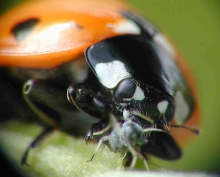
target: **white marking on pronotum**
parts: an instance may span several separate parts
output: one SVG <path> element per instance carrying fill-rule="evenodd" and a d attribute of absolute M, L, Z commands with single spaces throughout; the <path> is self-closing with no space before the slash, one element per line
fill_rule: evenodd
<path fill-rule="evenodd" d="M 162 47 L 165 51 L 173 57 L 175 57 L 175 51 L 174 49 L 170 44 L 164 35 L 160 33 L 159 33 L 155 35 L 154 39 L 155 43 Z"/>
<path fill-rule="evenodd" d="M 95 66 L 95 71 L 101 83 L 105 86 L 110 89 L 114 88 L 120 81 L 126 78 L 131 77 L 130 73 L 126 70 L 125 65 L 121 62 L 117 60 L 114 60 L 114 61 L 107 63 L 100 63 Z"/>
<path fill-rule="evenodd" d="M 140 34 L 141 32 L 140 28 L 132 21 L 130 20 L 125 20 L 121 22 L 115 26 L 114 31 L 116 33 L 121 33 L 126 34 L 124 33 L 131 34 Z"/>
<path fill-rule="evenodd" d="M 168 101 L 164 100 L 160 102 L 157 104 L 157 107 L 158 109 L 161 114 L 165 114 L 168 107 Z"/>
<path fill-rule="evenodd" d="M 134 94 L 132 98 L 135 100 L 143 100 L 145 97 L 143 90 L 138 86 L 136 86 L 136 89 Z"/>
<path fill-rule="evenodd" d="M 175 96 L 174 98 L 175 100 L 176 105 L 175 108 L 176 106 L 175 115 L 175 119 L 177 123 L 177 124 L 181 124 L 184 123 L 189 114 L 190 110 L 190 109 L 185 99 L 184 98 L 183 93 L 182 95 L 181 91 L 178 91 Z"/>

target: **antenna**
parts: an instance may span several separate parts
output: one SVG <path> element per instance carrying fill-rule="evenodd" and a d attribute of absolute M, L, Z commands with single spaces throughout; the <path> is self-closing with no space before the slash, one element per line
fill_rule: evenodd
<path fill-rule="evenodd" d="M 194 134 L 198 135 L 200 132 L 198 129 L 186 126 L 182 125 L 170 124 L 169 125 L 170 127 L 177 128 L 182 128 L 188 130 Z"/>

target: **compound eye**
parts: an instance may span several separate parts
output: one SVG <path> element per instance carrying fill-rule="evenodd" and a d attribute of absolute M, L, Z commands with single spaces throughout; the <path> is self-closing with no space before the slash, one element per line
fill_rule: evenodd
<path fill-rule="evenodd" d="M 131 100 L 135 92 L 136 88 L 136 84 L 130 79 L 126 79 L 122 81 L 121 81 L 118 85 L 115 90 L 115 94 L 114 92 L 115 98 L 116 100 L 121 102 L 122 101 L 127 101 Z"/>

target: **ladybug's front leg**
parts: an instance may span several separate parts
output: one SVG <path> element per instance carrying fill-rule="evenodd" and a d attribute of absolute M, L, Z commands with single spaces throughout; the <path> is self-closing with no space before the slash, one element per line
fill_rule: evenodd
<path fill-rule="evenodd" d="M 91 125 L 85 137 L 86 142 L 92 139 L 93 139 L 93 135 L 96 134 L 96 135 L 102 133 L 108 129 L 109 125 L 109 118 L 108 114 L 111 109 L 111 103 L 110 103 L 100 95 L 96 89 L 86 84 L 81 83 L 83 84 L 77 84 L 73 85 L 68 88 L 67 93 L 68 100 L 72 103 L 80 110 L 91 116 L 96 118 L 101 119 L 100 121 Z"/>
<path fill-rule="evenodd" d="M 101 134 L 107 130 L 108 130 L 109 126 L 109 119 L 102 119 L 97 123 L 95 123 L 91 125 L 84 139 L 85 139 L 86 143 L 89 141 L 93 139 L 93 135 L 97 135 Z"/>

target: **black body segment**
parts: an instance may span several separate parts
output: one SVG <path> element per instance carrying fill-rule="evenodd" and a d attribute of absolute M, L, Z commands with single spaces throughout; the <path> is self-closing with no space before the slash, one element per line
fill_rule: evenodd
<path fill-rule="evenodd" d="M 137 80 L 144 83 L 149 86 L 168 94 L 173 95 L 174 92 L 177 86 L 177 81 L 181 82 L 184 80 L 173 59 L 164 51 L 158 46 L 150 40 L 143 36 L 135 36 L 128 35 L 124 36 L 120 36 L 108 39 L 95 44 L 86 50 L 86 58 L 91 68 L 96 75 L 95 69 L 96 65 L 100 63 L 107 63 L 112 62 L 116 60 L 121 62 L 125 64 L 126 68 L 131 75 Z"/>

